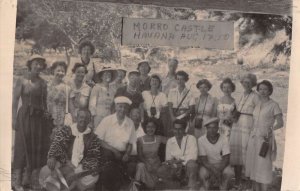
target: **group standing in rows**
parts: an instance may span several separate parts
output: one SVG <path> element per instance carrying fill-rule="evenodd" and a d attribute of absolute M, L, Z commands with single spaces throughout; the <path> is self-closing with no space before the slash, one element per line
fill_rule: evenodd
<path fill-rule="evenodd" d="M 51 67 L 53 77 L 48 83 L 38 75 L 47 67 L 45 58 L 35 54 L 27 61 L 28 73 L 16 80 L 13 95 L 13 127 L 16 132 L 13 165 L 13 170 L 16 176 L 15 190 L 23 190 L 23 186 L 30 185 L 34 189 L 45 188 L 49 190 L 55 188 L 59 190 L 65 187 L 75 187 L 80 190 L 91 190 L 101 187 L 108 190 L 118 190 L 124 181 L 124 174 L 142 183 L 148 188 L 153 188 L 161 183 L 174 182 L 190 189 L 198 189 L 207 190 L 216 185 L 223 189 L 227 189 L 228 183 L 235 175 L 235 186 L 240 190 L 242 178 L 246 177 L 253 181 L 253 188 L 257 191 L 265 190 L 272 181 L 272 163 L 276 156 L 276 145 L 274 131 L 283 127 L 282 112 L 278 104 L 270 97 L 273 92 L 271 81 L 262 80 L 259 84 L 255 75 L 250 73 L 241 76 L 240 82 L 244 90 L 240 98 L 236 99 L 231 95 L 237 88 L 230 78 L 225 78 L 219 86 L 224 95 L 219 98 L 213 97 L 209 92 L 213 85 L 206 79 L 200 79 L 196 85 L 201 95 L 194 96 L 190 87 L 185 86 L 189 79 L 189 74 L 182 70 L 177 71 L 178 60 L 174 58 L 168 61 L 168 73 L 163 77 L 155 73 L 150 76 L 151 66 L 149 61 L 141 61 L 135 70 L 128 71 L 124 68 L 106 67 L 98 69 L 92 59 L 95 48 L 89 41 L 80 44 L 79 51 L 81 57 L 69 63 L 62 61 L 55 61 Z M 56 173 L 67 177 L 86 172 L 76 181 L 63 181 Z M 20 97 L 23 105 L 17 109 Z M 123 82 L 127 74 L 128 82 Z"/>

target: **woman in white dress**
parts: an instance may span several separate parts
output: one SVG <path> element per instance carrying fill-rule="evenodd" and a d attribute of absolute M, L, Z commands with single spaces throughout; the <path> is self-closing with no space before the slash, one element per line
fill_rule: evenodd
<path fill-rule="evenodd" d="M 225 78 L 220 85 L 220 88 L 224 95 L 219 99 L 217 109 L 217 116 L 218 116 L 220 120 L 219 125 L 219 133 L 225 137 L 226 137 L 229 142 L 230 131 L 232 126 L 232 113 L 235 107 L 235 100 L 231 95 L 235 90 L 235 85 L 230 78 Z"/>
<path fill-rule="evenodd" d="M 196 85 L 200 92 L 200 96 L 196 98 L 195 99 L 195 112 L 196 112 L 195 116 L 194 127 L 195 127 L 194 132 L 195 137 L 198 138 L 206 134 L 206 129 L 203 125 L 205 121 L 213 117 L 217 117 L 217 99 L 209 94 L 209 90 L 212 88 L 212 84 L 206 79 L 202 79 L 201 81 L 200 79 Z"/>
<path fill-rule="evenodd" d="M 274 131 L 283 127 L 283 123 L 282 112 L 277 102 L 270 98 L 273 91 L 273 86 L 268 80 L 264 80 L 257 85 L 257 90 L 260 96 L 259 102 L 256 106 L 253 112 L 254 125 L 252 126 L 254 127 L 251 132 L 248 144 L 246 159 L 246 176 L 252 180 L 255 191 L 267 191 L 269 185 L 272 181 L 272 163 L 276 157 L 276 144 L 274 135 Z"/>
<path fill-rule="evenodd" d="M 250 133 L 253 127 L 253 111 L 258 102 L 259 98 L 257 93 L 251 89 L 256 86 L 257 82 L 256 75 L 248 73 L 240 77 L 242 78 L 240 81 L 244 89 L 244 92 L 241 97 L 237 103 L 237 110 L 240 114 L 239 118 L 234 120 L 237 121 L 233 125 L 231 130 L 230 141 L 230 148 L 231 152 L 230 163 L 234 167 L 235 173 L 235 179 L 236 187 L 241 187 L 242 172 L 245 165 L 246 153 L 247 146 Z"/>

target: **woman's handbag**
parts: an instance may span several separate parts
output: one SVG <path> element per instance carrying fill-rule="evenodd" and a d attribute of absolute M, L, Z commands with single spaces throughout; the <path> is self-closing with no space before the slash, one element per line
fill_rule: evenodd
<path fill-rule="evenodd" d="M 263 143 L 262 144 L 261 148 L 260 149 L 259 156 L 263 157 L 264 158 L 265 158 L 268 152 L 269 148 L 269 141 L 265 139 Z"/>

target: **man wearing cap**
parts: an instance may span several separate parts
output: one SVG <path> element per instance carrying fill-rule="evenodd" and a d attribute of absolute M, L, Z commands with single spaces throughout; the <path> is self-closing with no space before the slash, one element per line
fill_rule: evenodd
<path fill-rule="evenodd" d="M 114 99 L 116 112 L 115 113 L 104 118 L 96 128 L 95 133 L 101 141 L 101 145 L 106 149 L 105 151 L 106 155 L 110 160 L 115 161 L 117 165 L 122 165 L 120 166 L 125 167 L 129 174 L 135 174 L 135 164 L 131 164 L 129 158 L 130 160 L 130 155 L 132 151 L 132 147 L 136 142 L 136 136 L 135 127 L 133 122 L 130 118 L 126 116 L 128 109 L 132 102 L 129 98 L 123 96 L 119 96 Z"/>
<path fill-rule="evenodd" d="M 197 162 L 197 155 L 198 151 L 196 138 L 192 135 L 185 134 L 185 130 L 187 123 L 183 120 L 175 120 L 173 130 L 174 136 L 168 139 L 166 146 L 166 162 L 160 167 L 158 171 L 158 175 L 162 180 L 166 179 L 170 179 L 170 178 L 174 180 L 174 177 L 176 177 L 178 181 L 182 181 L 187 177 L 188 184 L 186 185 L 191 189 L 195 189 L 197 181 L 198 166 Z M 183 171 L 185 173 L 179 173 Z M 183 175 L 184 177 L 180 176 Z"/>
<path fill-rule="evenodd" d="M 91 119 L 91 114 L 89 110 L 85 109 L 79 109 L 77 116 L 77 123 L 75 123 L 70 126 L 65 126 L 57 131 L 49 149 L 47 164 L 41 171 L 40 176 L 40 184 L 47 190 L 53 190 L 54 185 L 59 191 L 64 187 L 68 187 L 72 185 L 79 190 L 84 190 L 93 188 L 98 179 L 98 171 L 92 172 L 93 170 L 98 169 L 106 163 L 103 156 L 103 150 L 101 146 L 100 141 L 88 126 Z M 91 171 L 91 173 L 82 177 L 79 177 L 71 183 L 64 180 L 71 175 L 79 173 L 85 171 Z"/>
<path fill-rule="evenodd" d="M 129 82 L 127 86 L 121 87 L 118 89 L 115 95 L 115 97 L 122 96 L 128 97 L 131 101 L 132 103 L 129 108 L 128 113 L 125 115 L 129 116 L 129 113 L 132 108 L 140 108 L 140 110 L 142 113 L 141 117 L 142 116 L 143 118 L 143 103 L 144 101 L 140 91 L 139 92 L 140 74 L 138 71 L 134 70 L 128 73 L 128 78 Z"/>
<path fill-rule="evenodd" d="M 219 186 L 221 190 L 227 190 L 228 181 L 235 175 L 229 165 L 229 161 L 230 155 L 229 145 L 226 138 L 222 136 L 218 133 L 219 127 L 219 119 L 215 117 L 204 122 L 204 125 L 207 129 L 207 134 L 202 136 L 198 139 L 199 157 L 200 163 L 201 165 L 199 173 L 200 179 L 202 183 L 201 190 L 207 190 L 211 186 Z"/>

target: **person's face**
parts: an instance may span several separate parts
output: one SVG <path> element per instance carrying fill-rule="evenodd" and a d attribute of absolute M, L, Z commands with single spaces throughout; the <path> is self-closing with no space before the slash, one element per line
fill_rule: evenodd
<path fill-rule="evenodd" d="M 135 124 L 139 124 L 141 122 L 141 118 L 140 111 L 139 109 L 133 109 L 131 112 L 131 116 L 130 116 L 133 121 Z"/>
<path fill-rule="evenodd" d="M 109 71 L 105 71 L 102 76 L 102 80 L 103 82 L 107 82 L 107 83 L 111 82 L 112 78 L 112 73 Z"/>
<path fill-rule="evenodd" d="M 129 78 L 129 82 L 132 86 L 136 87 L 138 85 L 139 79 L 139 75 L 135 74 L 130 74 Z"/>
<path fill-rule="evenodd" d="M 78 67 L 75 72 L 75 78 L 81 81 L 83 80 L 86 74 L 86 71 L 84 67 Z"/>
<path fill-rule="evenodd" d="M 90 58 L 91 56 L 91 52 L 92 54 L 91 48 L 88 46 L 84 46 L 81 51 L 81 56 L 84 58 Z"/>
<path fill-rule="evenodd" d="M 205 95 L 206 94 L 207 94 L 209 90 L 208 86 L 204 83 L 200 85 L 199 88 L 200 93 Z"/>
<path fill-rule="evenodd" d="M 125 117 L 126 114 L 128 109 L 128 104 L 124 103 L 117 103 L 115 107 L 117 115 L 122 118 Z"/>
<path fill-rule="evenodd" d="M 143 75 L 148 74 L 149 68 L 149 67 L 147 63 L 142 63 L 139 68 L 139 72 Z"/>
<path fill-rule="evenodd" d="M 175 62 L 177 61 L 171 60 L 168 65 L 169 71 L 174 72 L 175 73 L 177 69 L 178 64 Z"/>
<path fill-rule="evenodd" d="M 228 83 L 224 83 L 222 86 L 222 90 L 224 94 L 226 94 L 230 95 L 231 94 L 233 90 L 232 91 L 232 86 Z"/>
<path fill-rule="evenodd" d="M 89 125 L 90 119 L 88 113 L 83 111 L 79 111 L 77 114 L 77 127 L 79 132 L 83 132 L 86 130 L 88 123 Z"/>
<path fill-rule="evenodd" d="M 65 75 L 65 68 L 62 66 L 57 66 L 54 70 L 54 77 L 58 79 L 62 80 L 62 79 Z"/>
<path fill-rule="evenodd" d="M 217 122 L 213 123 L 211 123 L 206 126 L 207 130 L 207 135 L 210 137 L 215 137 L 218 133 L 219 127 Z"/>
<path fill-rule="evenodd" d="M 248 91 L 252 89 L 252 83 L 250 79 L 248 78 L 244 78 L 241 83 L 245 91 Z"/>
<path fill-rule="evenodd" d="M 146 129 L 146 134 L 149 135 L 154 135 L 155 133 L 156 127 L 154 123 L 153 122 L 149 122 L 146 126 L 145 131 Z"/>
<path fill-rule="evenodd" d="M 173 133 L 176 138 L 182 138 L 184 136 L 185 132 L 185 128 L 181 126 L 183 125 L 179 124 L 174 124 Z"/>
<path fill-rule="evenodd" d="M 264 84 L 260 84 L 258 90 L 259 94 L 263 97 L 269 97 L 270 95 L 270 91 L 268 87 L 269 86 L 267 86 Z"/>
<path fill-rule="evenodd" d="M 177 75 L 176 78 L 178 86 L 184 86 L 186 81 L 185 82 L 185 77 L 180 75 Z"/>
<path fill-rule="evenodd" d="M 33 61 L 32 59 L 31 66 L 31 71 L 32 73 L 36 73 L 38 74 L 42 71 L 44 66 L 43 67 L 43 63 L 44 61 L 40 59 L 34 59 Z"/>
<path fill-rule="evenodd" d="M 121 81 L 122 80 L 125 78 L 125 72 L 124 72 L 121 70 L 117 70 L 117 79 Z"/>
<path fill-rule="evenodd" d="M 151 78 L 150 85 L 152 87 L 156 89 L 158 89 L 160 85 L 160 81 L 159 80 L 155 78 Z"/>

